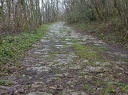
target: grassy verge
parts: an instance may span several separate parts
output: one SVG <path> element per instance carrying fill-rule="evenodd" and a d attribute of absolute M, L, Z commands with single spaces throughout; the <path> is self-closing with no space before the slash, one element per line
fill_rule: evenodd
<path fill-rule="evenodd" d="M 102 40 L 103 40 L 108 43 L 114 46 L 122 47 L 126 49 L 128 49 L 128 38 L 125 33 L 126 32 L 121 24 L 114 20 L 110 20 L 108 21 L 103 21 L 101 22 L 97 21 L 87 22 L 77 23 L 73 24 L 73 28 L 74 27 L 77 29 L 79 29 L 84 32 L 85 30 L 87 33 L 91 33 L 90 34 L 95 36 Z"/>
<path fill-rule="evenodd" d="M 73 44 L 73 46 L 75 50 L 75 52 L 79 59 L 86 59 L 90 61 L 91 62 L 99 61 L 103 61 L 107 60 L 106 61 L 110 59 L 105 58 L 107 59 L 104 59 L 104 55 L 103 55 L 108 49 L 105 47 L 100 47 L 89 45 L 83 45 L 77 44 Z"/>
<path fill-rule="evenodd" d="M 30 49 L 31 47 L 32 49 L 32 44 L 36 43 L 38 41 L 43 37 L 46 32 L 48 28 L 49 24 L 47 24 L 40 26 L 36 31 L 28 32 L 23 32 L 19 34 L 15 34 L 7 36 L 6 35 L 2 37 L 3 41 L 2 40 L 2 44 L 0 44 L 0 68 L 3 72 L 4 70 L 3 66 L 6 64 L 10 64 L 11 62 L 11 64 L 18 59 L 24 56 L 26 50 Z"/>

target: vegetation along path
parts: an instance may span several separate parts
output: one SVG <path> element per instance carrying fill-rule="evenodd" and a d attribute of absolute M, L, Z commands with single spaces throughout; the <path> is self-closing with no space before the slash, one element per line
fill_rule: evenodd
<path fill-rule="evenodd" d="M 41 39 L 39 43 L 32 45 L 35 47 L 27 52 L 26 55 L 23 59 L 20 60 L 23 66 L 23 69 L 19 71 L 20 70 L 16 71 L 11 75 L 6 78 L 11 81 L 13 83 L 11 87 L 6 87 L 2 86 L 1 88 L 3 92 L 9 93 L 7 94 L 1 94 L 4 95 L 59 95 L 127 95 L 128 91 L 128 63 L 127 65 L 128 59 L 127 61 L 128 56 L 127 53 L 114 49 L 110 48 L 107 44 L 91 36 L 86 34 L 82 34 L 77 32 L 70 27 L 66 26 L 64 22 L 57 22 L 50 26 L 49 30 L 45 36 Z"/>

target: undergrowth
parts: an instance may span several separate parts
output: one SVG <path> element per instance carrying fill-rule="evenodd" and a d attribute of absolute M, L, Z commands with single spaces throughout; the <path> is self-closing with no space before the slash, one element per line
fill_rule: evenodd
<path fill-rule="evenodd" d="M 76 23 L 72 24 L 76 29 L 79 29 L 84 32 L 86 31 L 87 33 L 91 33 L 90 34 L 95 36 L 102 40 L 103 40 L 108 43 L 115 46 L 120 46 L 126 49 L 128 49 L 128 37 L 126 33 L 127 32 L 121 24 L 120 22 L 112 19 L 111 19 L 107 21 L 101 21 L 103 22 L 99 21 L 95 21 L 81 22 Z"/>
<path fill-rule="evenodd" d="M 39 27 L 36 31 L 28 32 L 23 32 L 19 34 L 15 35 L 16 34 L 12 35 L 8 35 L 10 36 L 5 35 L 1 38 L 3 39 L 2 44 L 0 44 L 0 66 L 5 64 L 8 63 L 16 61 L 18 59 L 24 55 L 25 51 L 31 48 L 32 47 L 32 43 L 33 44 L 40 40 L 41 38 L 45 33 L 46 32 L 49 25 L 47 24 L 48 25 L 43 25 Z"/>

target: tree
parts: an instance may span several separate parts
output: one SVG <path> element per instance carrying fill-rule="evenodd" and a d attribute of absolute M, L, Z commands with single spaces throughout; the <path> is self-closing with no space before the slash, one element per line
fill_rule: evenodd
<path fill-rule="evenodd" d="M 0 34 L 3 30 L 4 33 L 9 33 L 9 34 L 13 32 L 17 32 L 26 30 L 29 31 L 32 29 L 34 29 L 40 26 L 41 24 L 50 22 L 55 21 L 58 17 L 59 10 L 58 5 L 58 0 L 42 0 L 42 7 L 40 7 L 41 5 L 40 6 L 40 1 L 38 0 L 0 0 L 0 21 L 1 19 L 0 25 L 0 29 L 1 27 Z"/>

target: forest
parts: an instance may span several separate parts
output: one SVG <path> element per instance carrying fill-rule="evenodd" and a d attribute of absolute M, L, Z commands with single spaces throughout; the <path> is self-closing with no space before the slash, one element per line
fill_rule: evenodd
<path fill-rule="evenodd" d="M 113 44 L 117 44 L 127 48 L 128 36 L 128 0 L 64 0 L 64 4 L 66 9 L 65 8 L 66 14 L 66 19 L 70 24 L 77 23 L 80 28 L 86 31 L 90 31 L 89 30 L 99 37 L 107 42 L 109 42 Z"/>
<path fill-rule="evenodd" d="M 5 63 L 9 60 L 14 59 L 12 60 L 17 59 L 15 55 L 20 54 L 22 55 L 21 52 L 28 48 L 33 41 L 38 40 L 41 36 L 42 35 L 41 33 L 38 37 L 39 33 L 37 33 L 37 37 L 34 37 L 33 39 L 33 34 L 42 24 L 56 21 L 59 17 L 59 13 L 60 13 L 58 6 L 59 2 L 58 0 L 0 0 L 0 46 L 1 44 L 0 51 L 0 61 Z M 20 32 L 22 36 L 14 37 L 14 35 L 19 34 L 20 36 Z M 27 41 L 28 42 L 29 39 L 29 43 L 24 43 Z M 32 37 L 29 35 L 30 33 L 32 36 Z M 28 32 L 27 33 L 27 34 L 24 33 Z M 18 46 L 16 45 L 19 44 Z M 15 50 L 15 54 L 14 52 Z M 27 39 L 24 39 L 25 38 Z"/>
<path fill-rule="evenodd" d="M 13 32 L 30 31 L 37 28 L 38 27 L 44 23 L 53 22 L 61 18 L 61 19 L 65 20 L 70 24 L 76 24 L 84 30 L 96 31 L 95 35 L 96 35 L 100 38 L 105 40 L 107 42 L 116 43 L 116 44 L 124 47 L 127 48 L 128 28 L 128 1 L 126 0 L 76 0 L 35 0 L 31 1 L 23 0 L 0 0 L 0 35 L 6 34 L 10 34 Z M 107 38 L 103 36 L 108 35 Z M 0 37 L 0 38 L 2 42 L 2 37 Z M 115 37 L 118 36 L 118 39 Z M 61 6 L 61 8 L 58 7 Z"/>
<path fill-rule="evenodd" d="M 58 11 L 59 13 L 58 5 L 58 1 L 56 0 L 0 0 L 0 26 L 1 30 L 0 33 L 9 33 L 29 30 L 30 32 L 33 29 L 35 29 L 41 25 L 42 23 L 46 23 L 55 21 L 58 17 Z"/>

